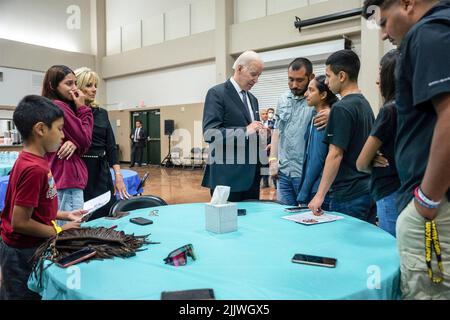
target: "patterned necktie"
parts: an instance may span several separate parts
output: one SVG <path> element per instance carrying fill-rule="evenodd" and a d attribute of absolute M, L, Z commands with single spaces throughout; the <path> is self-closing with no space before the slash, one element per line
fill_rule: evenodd
<path fill-rule="evenodd" d="M 246 91 L 242 90 L 241 93 L 242 93 L 244 106 L 246 107 L 246 109 L 249 113 L 251 120 L 254 121 L 254 118 L 253 113 L 251 109 L 248 104 L 247 98 L 247 94 Z"/>

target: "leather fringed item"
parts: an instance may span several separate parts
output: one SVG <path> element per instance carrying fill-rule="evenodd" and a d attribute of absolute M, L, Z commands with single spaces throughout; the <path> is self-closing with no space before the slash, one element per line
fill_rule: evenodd
<path fill-rule="evenodd" d="M 50 238 L 37 249 L 32 259 L 33 267 L 32 266 L 33 274 L 39 281 L 40 286 L 41 283 L 43 271 L 51 265 L 50 263 L 44 270 L 44 261 L 49 260 L 55 262 L 75 252 L 84 248 L 90 248 L 96 251 L 96 255 L 90 259 L 95 260 L 99 260 L 108 259 L 116 257 L 126 258 L 134 256 L 138 251 L 142 251 L 141 247 L 146 244 L 154 244 L 146 239 L 150 235 L 138 236 L 125 234 L 123 231 L 117 231 L 110 228 L 98 227 L 96 228 L 91 228 L 71 229 L 63 231 L 54 237 Z"/>

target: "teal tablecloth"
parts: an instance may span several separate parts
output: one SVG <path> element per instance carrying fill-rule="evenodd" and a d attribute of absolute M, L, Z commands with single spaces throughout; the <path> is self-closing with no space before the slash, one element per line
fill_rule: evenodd
<path fill-rule="evenodd" d="M 160 241 L 161 245 L 149 245 L 148 249 L 131 258 L 106 260 L 79 264 L 76 269 L 62 269 L 53 265 L 44 272 L 42 289 L 38 289 L 36 281 L 30 277 L 29 288 L 43 295 L 43 299 L 160 299 L 161 291 L 170 291 L 205 288 L 213 288 L 217 299 L 245 300 L 274 299 L 286 300 L 307 299 L 395 299 L 399 297 L 399 259 L 394 238 L 377 227 L 349 217 L 332 223 L 312 226 L 305 226 L 280 218 L 286 215 L 281 205 L 263 203 L 240 203 L 237 207 L 247 209 L 247 216 L 238 217 L 239 228 L 237 232 L 221 235 L 212 234 L 204 230 L 204 204 L 191 204 L 160 207 L 160 217 L 150 217 L 154 222 L 153 226 L 139 226 L 129 223 L 129 216 L 115 221 L 101 219 L 91 222 L 88 226 L 109 226 L 118 225 L 118 230 L 138 235 L 149 234 L 152 241 Z M 188 265 L 178 268 L 164 264 L 163 260 L 170 251 L 191 242 L 199 260 L 193 261 L 189 258 Z M 295 253 L 318 255 L 338 258 L 336 269 L 295 264 L 290 261 Z M 148 218 L 149 209 L 133 211 L 132 217 L 140 216 Z"/>
<path fill-rule="evenodd" d="M 0 177 L 8 175 L 8 174 L 11 170 L 13 166 L 13 164 L 0 164 Z"/>

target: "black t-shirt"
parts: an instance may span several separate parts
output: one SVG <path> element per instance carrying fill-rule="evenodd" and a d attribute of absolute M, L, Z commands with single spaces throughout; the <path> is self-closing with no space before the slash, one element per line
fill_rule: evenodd
<path fill-rule="evenodd" d="M 340 166 L 338 174 L 330 190 L 330 198 L 340 201 L 347 201 L 352 200 L 369 193 L 370 174 L 359 172 L 356 167 L 356 161 L 370 133 L 374 120 L 374 115 L 369 103 L 362 94 L 351 94 L 346 96 L 340 101 L 334 104 L 330 114 L 326 137 L 324 142 L 328 144 L 332 144 L 344 150 L 344 156 Z"/>
<path fill-rule="evenodd" d="M 433 98 L 443 93 L 450 93 L 450 3 L 441 3 L 430 10 L 407 34 L 400 47 L 401 57 L 396 70 L 397 78 L 397 92 L 396 101 L 398 113 L 398 124 L 396 142 L 396 158 L 397 168 L 401 183 L 398 205 L 399 213 L 403 210 L 412 199 L 414 188 L 421 183 L 425 173 L 429 158 L 431 145 L 437 117 L 432 101 Z"/>
<path fill-rule="evenodd" d="M 377 201 L 391 194 L 399 189 L 400 183 L 396 167 L 395 158 L 395 148 L 394 150 L 397 124 L 397 117 L 395 103 L 391 102 L 382 107 L 375 122 L 370 135 L 379 139 L 383 143 L 380 151 L 389 162 L 389 167 L 383 168 L 375 167 L 372 169 L 371 182 L 371 194 L 375 201 Z"/>

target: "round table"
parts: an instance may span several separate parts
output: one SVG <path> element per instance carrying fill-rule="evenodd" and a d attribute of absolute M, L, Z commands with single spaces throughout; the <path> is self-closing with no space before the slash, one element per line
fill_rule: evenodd
<path fill-rule="evenodd" d="M 395 240 L 392 236 L 375 226 L 347 216 L 341 220 L 326 224 L 307 226 L 283 219 L 285 207 L 277 204 L 259 203 L 239 203 L 238 208 L 247 209 L 247 215 L 238 217 L 238 231 L 220 235 L 211 233 L 205 230 L 204 204 L 190 204 L 159 207 L 159 217 L 148 217 L 150 209 L 134 210 L 131 215 L 118 220 L 101 219 L 90 222 L 85 226 L 102 226 L 109 227 L 117 225 L 117 229 L 138 235 L 151 234 L 150 239 L 162 244 L 146 246 L 147 250 L 138 253 L 133 257 L 126 259 L 119 258 L 78 264 L 76 269 L 63 269 L 55 265 L 50 266 L 43 274 L 43 286 L 39 289 L 34 278 L 30 278 L 29 287 L 42 295 L 44 299 L 160 299 L 161 292 L 206 288 L 213 288 L 217 300 L 264 300 L 275 299 L 286 300 L 311 299 L 399 299 L 399 260 Z M 194 262 L 189 257 L 187 266 L 177 267 L 164 264 L 163 259 L 173 250 L 189 243 L 193 244 L 198 259 Z M 291 263 L 291 259 L 295 253 L 302 253 L 337 258 L 337 265 L 335 269 Z M 154 224 L 147 226 L 140 226 L 129 223 L 129 218 L 139 216 L 152 219 Z"/>

